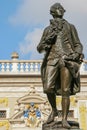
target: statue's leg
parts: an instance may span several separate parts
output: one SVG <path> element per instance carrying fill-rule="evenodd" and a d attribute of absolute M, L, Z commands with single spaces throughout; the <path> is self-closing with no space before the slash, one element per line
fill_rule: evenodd
<path fill-rule="evenodd" d="M 64 128 L 70 128 L 70 126 L 67 121 L 67 116 L 69 111 L 70 101 L 70 88 L 72 77 L 70 72 L 69 71 L 66 67 L 62 67 L 64 68 L 61 68 L 61 82 L 62 96 L 62 124 Z"/>
<path fill-rule="evenodd" d="M 53 111 L 57 109 L 56 106 L 56 95 L 53 93 L 48 93 L 47 96 L 49 102 L 51 106 Z"/>
<path fill-rule="evenodd" d="M 67 116 L 69 111 L 70 101 L 69 97 L 62 97 L 62 126 L 65 128 L 70 128 L 70 126 L 68 122 L 67 121 Z"/>
<path fill-rule="evenodd" d="M 57 78 L 58 74 L 57 66 L 47 66 L 46 75 L 46 87 L 45 92 L 47 93 L 47 97 L 52 109 L 52 111 L 47 120 L 47 123 L 49 123 L 53 122 L 55 117 L 58 116 L 58 111 L 56 107 L 56 95 L 54 91 L 56 78 Z"/>
<path fill-rule="evenodd" d="M 53 93 L 49 93 L 48 92 L 47 97 L 52 109 L 52 111 L 47 120 L 47 123 L 49 123 L 53 122 L 55 117 L 58 116 L 58 111 L 56 107 L 56 95 Z"/>

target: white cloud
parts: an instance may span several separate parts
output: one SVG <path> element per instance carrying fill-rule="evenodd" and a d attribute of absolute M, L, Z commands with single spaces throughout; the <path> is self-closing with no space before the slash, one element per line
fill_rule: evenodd
<path fill-rule="evenodd" d="M 21 56 L 22 55 L 29 55 L 30 53 L 30 59 L 36 59 L 37 57 L 37 59 L 41 57 L 39 53 L 38 55 L 37 48 L 36 50 L 38 43 L 39 45 L 40 40 L 43 30 L 38 28 L 35 28 L 37 29 L 33 29 L 35 30 L 31 32 L 28 32 L 24 38 L 23 42 L 21 42 L 19 46 Z"/>
<path fill-rule="evenodd" d="M 62 4 L 65 8 L 67 10 L 73 13 L 73 11 L 75 16 L 76 14 L 74 13 L 78 13 L 78 18 L 81 12 L 82 13 L 87 13 L 87 0 L 72 0 L 74 1 L 68 0 L 67 1 L 61 0 L 22 0 L 22 2 L 17 9 L 14 15 L 9 18 L 9 20 L 12 24 L 16 24 L 31 25 L 29 24 L 35 25 L 39 24 L 43 23 L 41 24 L 46 24 L 48 19 L 49 19 L 50 16 L 49 13 L 50 6 L 56 2 L 58 2 L 62 3 Z"/>
<path fill-rule="evenodd" d="M 31 52 L 31 58 L 38 57 L 37 53 L 35 49 L 37 43 L 38 43 L 41 36 L 42 29 L 35 29 L 33 28 L 37 28 L 38 25 L 47 26 L 49 20 L 51 16 L 50 16 L 49 12 L 50 6 L 56 2 L 58 2 L 62 4 L 66 11 L 65 15 L 65 19 L 66 19 L 75 25 L 78 31 L 79 35 L 79 36 L 84 47 L 84 51 L 87 56 L 87 48 L 86 44 L 87 40 L 87 25 L 87 0 L 54 0 L 20 0 L 22 1 L 20 5 L 18 7 L 16 11 L 13 16 L 9 17 L 9 21 L 14 25 L 22 25 L 27 26 L 34 29 L 34 31 L 32 32 L 27 33 L 25 37 L 24 36 L 24 41 L 20 43 L 20 52 L 24 55 L 30 54 L 28 53 Z"/>

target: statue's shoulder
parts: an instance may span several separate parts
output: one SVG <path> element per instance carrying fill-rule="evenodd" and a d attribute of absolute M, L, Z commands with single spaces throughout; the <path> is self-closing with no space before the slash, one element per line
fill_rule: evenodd
<path fill-rule="evenodd" d="M 75 26 L 71 23 L 64 19 L 64 21 L 67 25 L 68 29 L 71 30 L 75 29 Z"/>
<path fill-rule="evenodd" d="M 50 25 L 46 27 L 45 28 L 43 32 L 43 35 L 46 36 L 50 33 Z"/>
<path fill-rule="evenodd" d="M 46 32 L 50 30 L 50 25 L 46 27 L 45 27 L 44 31 L 46 31 Z"/>

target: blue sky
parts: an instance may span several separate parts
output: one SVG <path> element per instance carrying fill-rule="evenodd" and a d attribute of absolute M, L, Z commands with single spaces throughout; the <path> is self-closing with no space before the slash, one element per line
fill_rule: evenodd
<path fill-rule="evenodd" d="M 41 59 L 42 57 L 43 56 L 37 53 L 36 47 L 39 42 L 44 28 L 49 25 L 49 19 L 51 19 L 52 18 L 49 13 L 50 6 L 56 2 L 60 2 L 64 7 L 66 11 L 64 18 L 68 20 L 69 22 L 74 24 L 77 29 L 80 40 L 83 45 L 84 49 L 85 58 L 87 59 L 87 45 L 86 47 L 87 39 L 87 0 L 72 0 L 74 1 L 68 0 L 25 0 L 0 0 L 0 60 L 5 59 L 11 59 L 11 53 L 15 51 L 19 53 L 20 60 L 21 59 Z"/>

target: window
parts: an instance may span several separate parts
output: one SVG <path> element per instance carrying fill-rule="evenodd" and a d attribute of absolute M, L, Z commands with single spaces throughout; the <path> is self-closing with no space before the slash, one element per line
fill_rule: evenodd
<path fill-rule="evenodd" d="M 6 110 L 0 110 L 0 120 L 2 118 L 6 118 Z"/>

